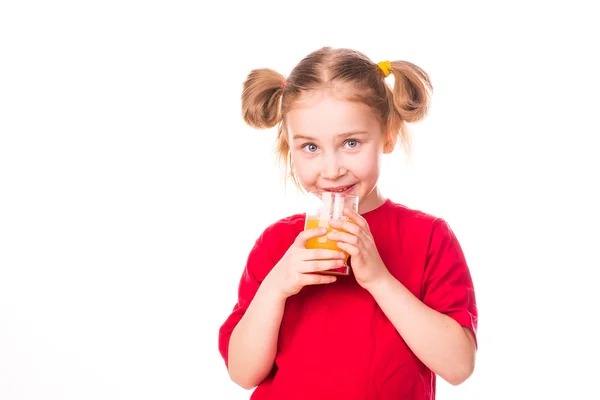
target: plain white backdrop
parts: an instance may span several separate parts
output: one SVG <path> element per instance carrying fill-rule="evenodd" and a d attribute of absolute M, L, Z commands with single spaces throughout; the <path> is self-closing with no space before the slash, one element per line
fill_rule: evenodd
<path fill-rule="evenodd" d="M 210 4 L 191 1 L 147 2 L 125 0 L 98 2 L 3 1 L 0 7 L 0 400 L 211 399 L 248 399 L 249 393 L 231 383 L 217 348 L 218 329 L 234 305 L 239 277 L 254 240 L 270 222 L 302 209 L 292 185 L 286 193 L 274 156 L 275 131 L 255 131 L 243 124 L 240 113 L 241 84 L 251 68 L 271 67 L 286 75 L 305 54 L 323 46 L 350 47 L 363 51 L 375 61 L 401 59 L 414 62 L 430 73 L 434 86 L 432 110 L 424 122 L 411 126 L 415 149 L 410 159 L 400 151 L 386 158 L 380 186 L 394 201 L 446 218 L 462 243 L 476 286 L 480 315 L 478 360 L 474 375 L 456 388 L 439 381 L 438 399 L 495 399 L 596 398 L 599 348 L 597 272 L 599 235 L 598 158 L 600 66 L 595 57 L 600 32 L 593 11 L 583 2 L 438 2 L 300 2 L 262 1 Z"/>

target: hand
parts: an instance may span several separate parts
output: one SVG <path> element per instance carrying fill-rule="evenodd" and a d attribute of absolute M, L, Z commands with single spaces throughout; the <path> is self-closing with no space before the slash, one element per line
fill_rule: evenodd
<path fill-rule="evenodd" d="M 332 228 L 343 231 L 331 232 L 327 236 L 332 240 L 338 241 L 338 248 L 346 251 L 350 254 L 353 273 L 358 283 L 364 288 L 368 290 L 379 282 L 383 281 L 390 275 L 379 254 L 369 228 L 368 224 L 364 218 L 357 213 L 350 209 L 345 209 L 343 214 L 351 220 L 331 220 L 329 224 Z"/>
<path fill-rule="evenodd" d="M 327 284 L 337 281 L 335 276 L 321 275 L 317 273 L 339 267 L 344 266 L 344 260 L 345 254 L 339 251 L 324 249 L 306 249 L 305 246 L 308 239 L 325 235 L 328 230 L 324 227 L 306 230 L 301 232 L 285 254 L 266 277 L 264 282 L 269 288 L 285 298 L 289 297 L 298 293 L 306 285 Z"/>

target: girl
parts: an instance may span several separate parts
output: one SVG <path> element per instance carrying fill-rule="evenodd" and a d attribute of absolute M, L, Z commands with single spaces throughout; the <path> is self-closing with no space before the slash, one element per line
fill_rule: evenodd
<path fill-rule="evenodd" d="M 265 228 L 250 253 L 239 286 L 237 303 L 219 331 L 219 347 L 232 381 L 247 389 L 255 388 L 251 399 L 382 399 L 435 399 L 436 374 L 454 386 L 469 378 L 474 368 L 476 348 L 477 311 L 472 279 L 460 245 L 447 223 L 440 218 L 408 208 L 385 197 L 377 186 L 382 155 L 391 152 L 399 141 L 408 145 L 405 123 L 416 122 L 426 115 L 432 88 L 428 74 L 414 64 L 404 61 L 374 63 L 362 53 L 347 49 L 323 48 L 308 55 L 294 68 L 288 78 L 268 68 L 251 71 L 244 84 L 242 99 L 243 118 L 256 129 L 278 126 L 278 152 L 289 168 L 291 176 L 302 190 L 341 191 L 359 195 L 358 213 L 346 210 L 349 221 L 331 221 L 331 227 L 345 231 L 328 234 L 351 255 L 351 275 L 334 277 L 317 273 L 339 266 L 344 254 L 333 250 L 305 249 L 306 240 L 326 234 L 325 228 L 304 231 L 304 214 L 292 215 Z M 384 81 L 391 73 L 394 79 L 393 89 Z"/>

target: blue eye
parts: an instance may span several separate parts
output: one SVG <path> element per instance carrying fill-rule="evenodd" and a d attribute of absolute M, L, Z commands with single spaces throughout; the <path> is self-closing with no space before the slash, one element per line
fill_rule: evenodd
<path fill-rule="evenodd" d="M 313 153 L 317 151 L 318 147 L 314 144 L 312 143 L 308 143 L 304 145 L 303 144 L 303 148 L 309 150 L 307 151 Z"/>
<path fill-rule="evenodd" d="M 347 144 L 349 148 L 354 148 L 358 147 L 359 143 L 360 142 L 354 139 L 350 139 L 346 141 L 346 145 Z"/>

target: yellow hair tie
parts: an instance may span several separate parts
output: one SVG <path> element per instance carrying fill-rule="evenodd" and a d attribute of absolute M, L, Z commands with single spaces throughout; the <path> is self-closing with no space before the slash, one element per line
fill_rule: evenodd
<path fill-rule="evenodd" d="M 377 63 L 378 67 L 383 71 L 385 77 L 386 77 L 390 74 L 390 70 L 392 67 L 392 65 L 390 61 L 385 61 Z"/>

